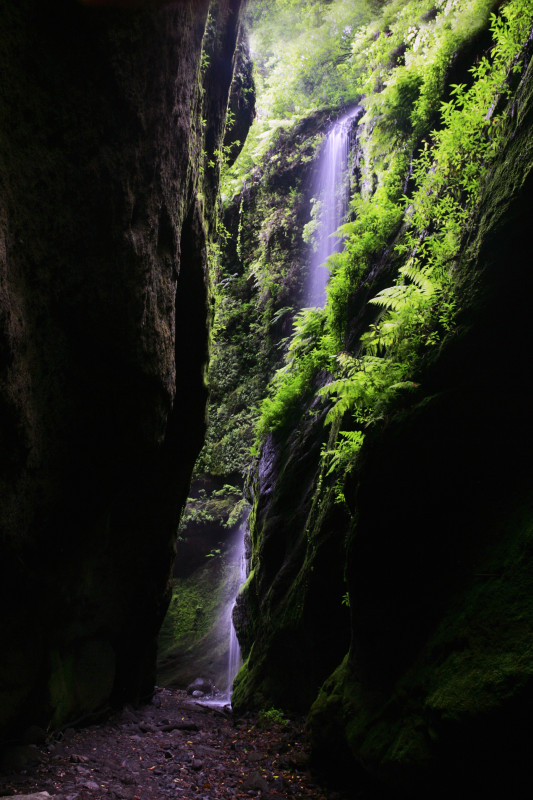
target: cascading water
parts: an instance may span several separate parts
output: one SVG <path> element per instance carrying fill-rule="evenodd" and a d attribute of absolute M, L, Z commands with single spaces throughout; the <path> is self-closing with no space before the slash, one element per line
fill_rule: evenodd
<path fill-rule="evenodd" d="M 319 204 L 317 238 L 318 245 L 311 263 L 305 294 L 305 305 L 321 307 L 325 304 L 325 290 L 329 274 L 325 262 L 331 254 L 340 250 L 342 246 L 342 241 L 332 235 L 345 220 L 348 212 L 350 189 L 348 158 L 352 125 L 363 113 L 362 107 L 356 107 L 335 122 L 328 134 L 320 156 L 315 193 L 316 200 Z M 246 516 L 234 532 L 228 548 L 228 562 L 231 567 L 231 576 L 228 583 L 228 600 L 219 618 L 218 627 L 221 637 L 227 637 L 228 645 L 226 684 L 220 694 L 209 700 L 203 702 L 209 705 L 222 705 L 230 702 L 234 679 L 242 663 L 240 648 L 233 622 L 233 610 L 239 589 L 246 579 L 247 566 L 245 547 L 245 538 L 248 520 Z"/>
<path fill-rule="evenodd" d="M 215 648 L 220 648 L 221 655 L 225 655 L 225 668 L 222 660 L 214 675 L 218 688 L 214 695 L 201 699 L 200 704 L 215 707 L 227 706 L 231 701 L 232 688 L 234 679 L 242 663 L 240 648 L 233 622 L 233 611 L 240 586 L 245 582 L 247 575 L 247 565 L 246 540 L 249 509 L 238 527 L 232 531 L 225 554 L 225 567 L 226 577 L 224 594 L 226 599 L 222 606 L 216 625 L 216 639 L 213 643 Z"/>
<path fill-rule="evenodd" d="M 247 565 L 245 541 L 247 529 L 248 515 L 246 515 L 234 532 L 228 550 L 228 556 L 231 573 L 228 589 L 228 601 L 220 616 L 218 624 L 221 635 L 225 637 L 228 644 L 226 678 L 226 685 L 222 688 L 222 695 L 214 701 L 218 704 L 230 702 L 233 682 L 236 674 L 242 663 L 240 648 L 232 618 L 236 598 L 240 587 L 246 579 L 247 573 Z"/>
<path fill-rule="evenodd" d="M 233 610 L 235 602 L 232 603 L 230 611 L 230 625 L 229 640 L 227 681 L 226 694 L 230 699 L 234 679 L 242 663 L 241 652 L 235 628 L 233 622 Z M 238 585 L 238 589 L 243 584 L 247 576 L 247 566 L 245 548 L 246 521 L 238 528 L 241 533 Z"/>
<path fill-rule="evenodd" d="M 329 256 L 341 249 L 342 241 L 332 235 L 346 219 L 349 205 L 350 188 L 348 162 L 351 129 L 353 124 L 363 113 L 362 107 L 356 106 L 334 123 L 327 136 L 319 157 L 318 172 L 315 187 L 315 200 L 318 204 L 318 227 L 316 235 L 316 249 L 311 260 L 305 295 L 305 306 L 323 307 L 326 299 L 326 285 L 329 277 L 329 273 L 325 263 Z"/>

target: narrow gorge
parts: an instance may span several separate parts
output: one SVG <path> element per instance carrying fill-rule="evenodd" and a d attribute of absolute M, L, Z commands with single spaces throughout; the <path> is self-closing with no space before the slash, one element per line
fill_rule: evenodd
<path fill-rule="evenodd" d="M 533 0 L 132 0 L 21 0 L 0 9 L 0 589 L 0 794 L 74 800 L 158 800 L 258 796 L 271 800 L 406 800 L 480 797 L 491 792 L 516 800 L 531 793 L 533 674 L 533 527 L 530 467 L 532 444 L 529 220 L 533 206 Z M 15 769 L 17 752 L 28 747 L 36 760 Z M 93 759 L 104 752 L 101 778 Z"/>

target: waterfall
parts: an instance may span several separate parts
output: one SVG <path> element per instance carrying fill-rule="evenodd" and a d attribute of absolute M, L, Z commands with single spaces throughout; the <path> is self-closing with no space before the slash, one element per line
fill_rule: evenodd
<path fill-rule="evenodd" d="M 227 638 L 228 646 L 226 684 L 223 691 L 223 697 L 229 700 L 231 696 L 233 681 L 242 663 L 240 647 L 233 622 L 233 611 L 237 594 L 247 575 L 247 565 L 245 541 L 248 519 L 247 514 L 239 525 L 233 535 L 230 548 L 232 572 L 230 599 L 221 617 L 221 623 L 224 634 Z"/>
<path fill-rule="evenodd" d="M 329 256 L 342 248 L 342 241 L 332 235 L 346 219 L 349 206 L 350 188 L 348 158 L 352 125 L 363 113 L 362 107 L 356 106 L 336 121 L 331 128 L 320 153 L 315 188 L 315 202 L 319 203 L 318 214 L 318 227 L 316 235 L 316 249 L 311 260 L 305 295 L 305 306 L 323 307 L 326 299 L 326 285 L 329 277 L 329 273 L 325 263 Z"/>
<path fill-rule="evenodd" d="M 231 699 L 232 688 L 234 679 L 242 663 L 241 652 L 235 628 L 233 622 L 233 610 L 235 602 L 232 603 L 230 614 L 230 624 L 229 639 L 228 660 L 227 683 L 226 694 Z M 246 579 L 247 567 L 246 561 L 245 546 L 246 520 L 238 529 L 241 534 L 238 585 L 239 589 Z"/>

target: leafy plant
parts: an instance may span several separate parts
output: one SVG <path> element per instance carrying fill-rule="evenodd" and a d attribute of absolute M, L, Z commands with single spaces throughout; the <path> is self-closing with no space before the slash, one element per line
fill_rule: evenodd
<path fill-rule="evenodd" d="M 302 396 L 313 391 L 319 370 L 328 370 L 332 377 L 317 394 L 331 403 L 325 422 L 351 418 L 351 426 L 340 430 L 335 444 L 322 451 L 328 466 L 326 474 L 338 473 L 337 496 L 342 501 L 342 476 L 352 468 L 364 438 L 364 428 L 387 413 L 403 396 L 418 389 L 416 374 L 427 352 L 453 329 L 457 308 L 453 267 L 464 234 L 479 199 L 486 172 L 501 147 L 509 75 L 520 69 L 520 52 L 533 20 L 533 0 L 510 0 L 497 16 L 490 13 L 490 27 L 494 42 L 490 55 L 485 55 L 471 68 L 471 84 L 451 85 L 448 100 L 440 102 L 439 126 L 431 130 L 447 64 L 461 41 L 467 41 L 487 22 L 492 4 L 481 0 L 434 3 L 438 12 L 428 23 L 419 19 L 420 4 L 395 2 L 387 4 L 383 16 L 388 32 L 361 30 L 354 36 L 353 53 L 365 54 L 367 66 L 356 74 L 360 89 L 367 92 L 363 134 L 362 191 L 352 202 L 355 219 L 341 229 L 347 240 L 345 251 L 329 259 L 331 275 L 326 308 L 316 316 L 308 310 L 298 317 L 284 367 L 278 371 L 273 383 L 273 394 L 262 404 L 259 434 L 282 428 L 302 404 Z M 394 284 L 380 291 L 369 303 L 377 307 L 376 320 L 360 338 L 357 354 L 345 353 L 345 337 L 350 324 L 350 298 L 378 255 L 396 234 L 395 252 L 404 260 Z M 414 189 L 410 197 L 402 197 L 408 169 Z M 398 44 L 403 43 L 401 64 L 397 62 Z M 396 62 L 390 59 L 396 44 Z"/>
<path fill-rule="evenodd" d="M 288 725 L 289 721 L 285 716 L 282 710 L 273 707 L 267 710 L 260 710 L 258 716 L 258 723 L 259 727 L 266 728 L 272 727 L 273 725 L 284 726 Z"/>

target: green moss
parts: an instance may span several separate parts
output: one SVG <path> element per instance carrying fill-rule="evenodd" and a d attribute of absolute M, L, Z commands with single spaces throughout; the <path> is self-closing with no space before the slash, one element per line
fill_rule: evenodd
<path fill-rule="evenodd" d="M 533 547 L 533 512 L 529 509 L 522 509 L 509 521 L 506 532 L 489 557 L 478 569 L 477 578 L 472 588 L 459 598 L 429 643 L 428 650 L 431 658 L 441 663 L 428 680 L 428 693 L 425 707 L 433 723 L 462 722 L 491 713 L 507 704 L 510 699 L 530 692 L 533 685 L 533 579 L 530 566 Z"/>
<path fill-rule="evenodd" d="M 315 753 L 327 759 L 332 749 L 349 751 L 352 757 L 387 784 L 412 787 L 434 779 L 442 754 L 441 748 L 446 748 L 450 770 L 459 768 L 462 749 L 475 753 L 500 738 L 499 720 L 506 720 L 508 714 L 525 714 L 533 694 L 533 575 L 530 564 L 533 553 L 533 509 L 526 505 L 511 515 L 496 544 L 491 547 L 484 561 L 477 566 L 473 584 L 458 594 L 415 661 L 391 689 L 374 691 L 357 679 L 353 661 L 348 656 L 323 685 L 310 711 L 308 722 Z M 519 732 L 508 731 L 507 735 L 513 739 Z"/>
<path fill-rule="evenodd" d="M 281 709 L 270 707 L 272 708 L 260 710 L 258 717 L 258 726 L 267 729 L 276 726 L 283 726 L 288 724 L 288 721 Z"/>
<path fill-rule="evenodd" d="M 164 658 L 177 647 L 192 646 L 214 626 L 227 592 L 226 583 L 230 581 L 231 568 L 225 565 L 219 554 L 187 578 L 173 580 L 171 601 L 160 634 L 159 642 L 160 648 L 160 657 Z"/>
<path fill-rule="evenodd" d="M 258 677 L 259 670 L 257 664 L 254 660 L 254 654 L 252 651 L 241 667 L 234 680 L 232 698 L 232 706 L 235 712 L 238 713 L 250 707 L 257 708 L 263 708 L 267 705 L 268 701 L 261 689 L 258 689 L 259 684 Z"/>
<path fill-rule="evenodd" d="M 54 652 L 50 654 L 51 670 L 49 681 L 49 688 L 50 704 L 54 710 L 54 714 L 52 723 L 54 727 L 59 726 L 63 720 L 68 719 L 76 709 L 76 705 L 74 679 L 74 660 L 72 655 L 67 658 L 61 658 L 60 653 Z"/>
<path fill-rule="evenodd" d="M 195 495 L 188 498 L 180 523 L 179 534 L 196 525 L 201 526 L 207 523 L 215 523 L 223 528 L 230 528 L 234 526 L 243 512 L 246 504 L 242 497 L 242 489 L 237 486 L 226 484 L 220 489 L 214 489 L 208 490 L 202 487 L 198 488 Z"/>
<path fill-rule="evenodd" d="M 57 727 L 66 721 L 97 710 L 108 701 L 113 687 L 115 676 L 115 653 L 107 642 L 96 640 L 89 640 L 78 647 L 75 652 L 64 655 L 57 651 L 52 651 L 49 656 L 50 664 L 50 676 L 48 685 L 50 706 L 53 714 L 51 721 L 52 727 Z"/>

